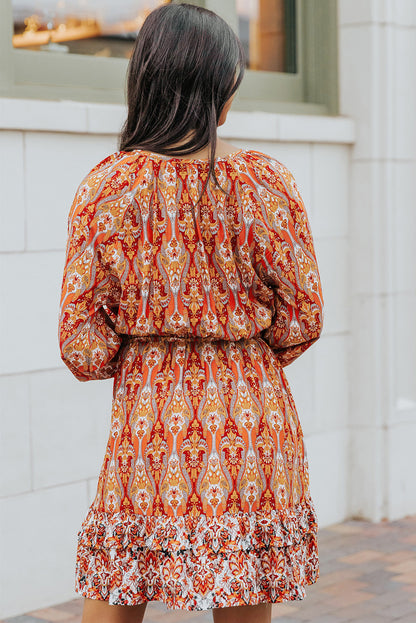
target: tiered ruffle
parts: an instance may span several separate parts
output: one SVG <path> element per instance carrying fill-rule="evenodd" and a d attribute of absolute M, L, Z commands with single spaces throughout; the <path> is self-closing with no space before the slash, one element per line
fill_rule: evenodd
<path fill-rule="evenodd" d="M 165 602 L 168 607 L 195 610 L 302 599 L 305 594 L 305 586 L 314 583 L 318 577 L 317 534 L 316 516 L 311 501 L 292 509 L 275 511 L 231 514 L 225 513 L 219 517 L 198 516 L 156 517 L 122 514 L 111 515 L 90 509 L 79 534 L 76 587 L 78 592 L 88 598 L 106 600 L 111 604 L 134 605 L 153 600 Z"/>

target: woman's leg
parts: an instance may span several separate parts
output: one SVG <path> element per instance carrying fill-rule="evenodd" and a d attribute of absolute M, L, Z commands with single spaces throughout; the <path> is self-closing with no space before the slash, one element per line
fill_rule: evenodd
<path fill-rule="evenodd" d="M 272 605 L 269 603 L 260 604 L 251 606 L 241 606 L 221 608 L 217 608 L 213 610 L 213 617 L 214 623 L 270 623 L 271 619 Z"/>
<path fill-rule="evenodd" d="M 105 601 L 85 599 L 82 618 L 82 623 L 142 623 L 147 603 L 145 603 L 136 606 L 110 605 Z"/>

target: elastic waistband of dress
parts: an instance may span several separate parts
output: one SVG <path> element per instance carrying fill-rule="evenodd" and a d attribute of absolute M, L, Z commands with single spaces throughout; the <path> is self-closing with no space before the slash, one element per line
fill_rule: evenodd
<path fill-rule="evenodd" d="M 163 335 L 151 334 L 153 335 L 127 335 L 126 337 L 131 341 L 136 341 L 144 343 L 154 341 L 177 342 L 175 343 L 187 342 L 191 343 L 195 342 L 200 343 L 208 343 L 225 342 L 234 343 L 260 339 L 260 335 L 247 337 L 237 339 L 223 338 L 211 336 L 202 337 L 204 336 L 185 336 Z"/>

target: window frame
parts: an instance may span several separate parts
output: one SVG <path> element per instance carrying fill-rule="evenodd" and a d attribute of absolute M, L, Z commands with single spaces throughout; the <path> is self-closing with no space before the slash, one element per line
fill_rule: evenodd
<path fill-rule="evenodd" d="M 261 71 L 246 70 L 245 77 L 236 99 L 237 106 L 241 105 L 243 109 L 250 108 L 258 102 L 265 102 L 270 101 L 275 102 L 288 101 L 294 103 L 303 103 L 303 63 L 301 30 L 302 32 L 302 0 L 296 0 L 296 33 L 297 67 L 296 73 L 288 73 Z M 224 11 L 224 0 L 206 0 L 202 3 L 207 8 L 221 15 L 237 32 L 237 14 L 234 0 L 229 1 Z M 256 92 L 256 98 L 251 97 Z"/>
<path fill-rule="evenodd" d="M 338 114 L 337 63 L 337 0 L 296 0 L 297 72 L 292 74 L 247 70 L 245 77 L 233 106 L 234 110 L 251 110 L 273 112 L 315 114 Z M 12 0 L 3 0 L 0 7 L 0 95 L 9 97 L 47 99 L 58 99 L 105 103 L 124 103 L 125 79 L 128 61 L 120 58 L 99 58 L 86 55 L 47 53 L 13 48 L 12 41 L 13 25 Z M 223 17 L 236 29 L 237 17 L 234 0 L 188 0 L 215 11 Z M 94 87 L 91 86 L 91 76 L 94 76 Z"/>

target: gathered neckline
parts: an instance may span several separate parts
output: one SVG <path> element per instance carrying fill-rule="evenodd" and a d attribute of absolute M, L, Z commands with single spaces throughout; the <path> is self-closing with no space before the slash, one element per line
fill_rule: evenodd
<path fill-rule="evenodd" d="M 191 158 L 184 158 L 176 156 L 170 156 L 149 151 L 147 150 L 137 149 L 132 151 L 138 152 L 143 154 L 147 154 L 150 158 L 155 158 L 166 161 L 174 161 L 188 163 L 201 163 L 208 164 L 211 162 L 207 159 Z M 227 161 L 243 153 L 245 150 L 242 148 L 225 156 L 216 157 L 215 162 Z"/>

